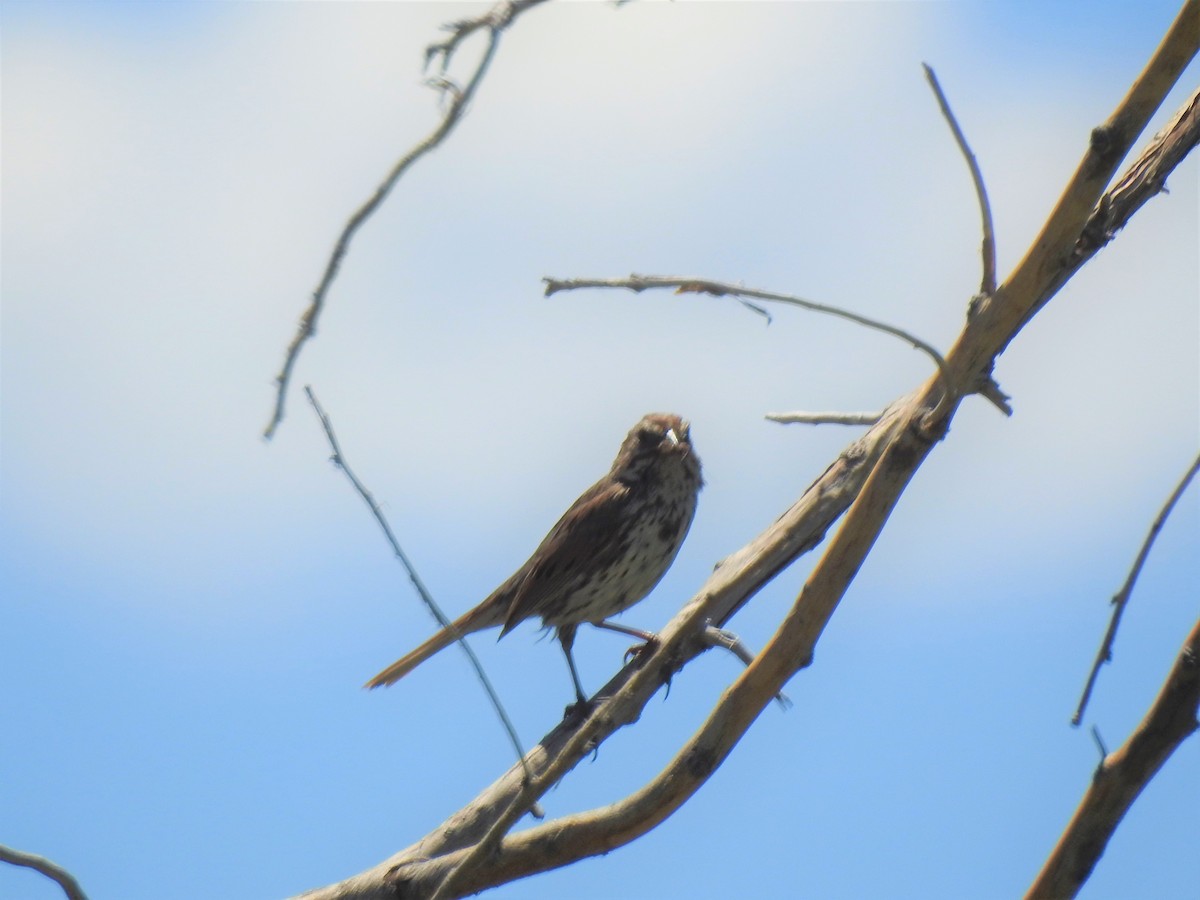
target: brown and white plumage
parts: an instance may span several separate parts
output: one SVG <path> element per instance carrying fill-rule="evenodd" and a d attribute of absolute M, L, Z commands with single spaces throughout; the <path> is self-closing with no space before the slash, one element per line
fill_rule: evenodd
<path fill-rule="evenodd" d="M 598 625 L 647 596 L 671 565 L 689 529 L 702 483 L 699 459 L 692 448 L 688 423 L 675 414 L 657 413 L 644 416 L 627 435 L 609 472 L 579 497 L 546 536 L 527 562 L 481 603 L 370 680 L 366 688 L 390 685 L 463 635 L 500 625 L 502 636 L 524 620 L 538 616 L 547 627 L 555 627 L 567 657 L 578 698 L 584 700 L 571 653 L 576 627 L 585 622 Z"/>

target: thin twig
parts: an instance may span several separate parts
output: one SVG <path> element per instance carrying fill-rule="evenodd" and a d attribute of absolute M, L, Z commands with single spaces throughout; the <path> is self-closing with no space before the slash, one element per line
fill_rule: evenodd
<path fill-rule="evenodd" d="M 976 192 L 982 218 L 982 241 L 981 246 L 982 266 L 981 293 L 989 297 L 995 293 L 997 285 L 996 250 L 993 220 L 988 197 L 979 165 L 951 109 L 932 68 L 923 62 L 924 72 L 937 100 L 943 116 L 949 125 L 959 148 L 968 164 Z"/>
<path fill-rule="evenodd" d="M 1078 726 L 1081 721 L 1102 665 L 1111 661 L 1114 642 L 1121 618 L 1130 598 L 1133 588 L 1153 544 L 1176 503 L 1200 468 L 1200 456 L 1197 456 L 1168 499 L 1153 522 L 1123 586 L 1112 599 L 1113 612 L 1106 634 L 1092 667 L 1077 709 L 1071 720 L 1072 726 Z"/>
<path fill-rule="evenodd" d="M 0 860 L 17 866 L 30 868 L 56 882 L 63 890 L 69 900 L 87 900 L 86 895 L 74 877 L 66 870 L 52 861 L 40 855 L 17 850 L 0 844 Z"/>
<path fill-rule="evenodd" d="M 622 288 L 637 292 L 658 288 L 675 288 L 677 293 L 703 293 L 718 297 L 751 298 L 783 303 L 842 318 L 902 339 L 931 358 L 938 368 L 947 394 L 955 397 L 957 393 L 942 355 L 928 343 L 904 330 L 880 321 L 843 309 L 793 296 L 705 279 L 688 277 L 650 276 L 632 274 L 626 279 L 560 279 L 544 277 L 545 295 L 550 296 L 558 292 L 586 288 Z"/>
<path fill-rule="evenodd" d="M 365 503 L 380 526 L 396 557 L 400 561 L 419 596 L 441 626 L 454 632 L 454 637 L 468 657 L 471 665 L 489 697 L 509 737 L 520 764 L 524 767 L 527 781 L 532 777 L 527 767 L 522 746 L 514 727 L 481 663 L 463 636 L 455 631 L 450 620 L 442 611 L 424 584 L 413 564 L 401 547 L 383 513 L 371 494 L 350 468 L 342 452 L 329 417 L 319 403 L 310 385 L 305 387 L 305 392 L 322 425 L 333 454 L 331 460 L 346 476 Z"/>
<path fill-rule="evenodd" d="M 275 379 L 277 390 L 273 414 L 263 434 L 269 440 L 284 417 L 285 401 L 293 370 L 302 347 L 314 334 L 329 291 L 354 235 L 382 203 L 403 174 L 419 159 L 438 146 L 461 120 L 476 90 L 486 73 L 497 49 L 501 34 L 519 14 L 546 0 L 504 0 L 478 19 L 454 23 L 446 27 L 453 32 L 450 38 L 426 49 L 426 65 L 436 56 L 441 56 L 443 72 L 459 43 L 476 29 L 488 29 L 488 43 L 466 85 L 462 89 L 444 77 L 433 79 L 431 83 L 451 99 L 440 122 L 431 133 L 397 161 L 369 199 L 351 216 L 341 231 L 310 304 L 301 316 L 296 334 L 288 347 L 282 369 Z"/>
<path fill-rule="evenodd" d="M 768 412 L 763 416 L 767 420 L 783 424 L 832 424 L 856 426 L 872 426 L 881 418 L 882 413 L 854 413 L 793 411 L 795 412 Z"/>
<path fill-rule="evenodd" d="M 721 648 L 730 652 L 735 656 L 747 667 L 754 662 L 754 655 L 736 633 L 707 624 L 701 634 L 705 642 L 711 646 Z M 784 710 L 788 709 L 793 705 L 791 700 L 784 692 L 780 691 L 775 695 L 775 699 Z"/>

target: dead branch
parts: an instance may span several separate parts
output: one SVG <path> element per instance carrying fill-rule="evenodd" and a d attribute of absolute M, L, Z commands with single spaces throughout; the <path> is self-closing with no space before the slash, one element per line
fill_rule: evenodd
<path fill-rule="evenodd" d="M 637 293 L 647 290 L 662 288 L 674 288 L 677 293 L 703 293 L 718 297 L 733 297 L 745 303 L 745 297 L 787 304 L 845 319 L 899 338 L 928 355 L 945 379 L 948 393 L 957 394 L 945 365 L 942 354 L 925 341 L 898 327 L 837 307 L 804 299 L 796 296 L 741 286 L 702 278 L 669 276 L 652 276 L 632 274 L 628 278 L 606 279 L 558 279 L 544 276 L 545 296 L 549 297 L 558 292 L 595 287 L 627 289 Z M 769 318 L 767 311 L 751 306 L 755 311 Z"/>
<path fill-rule="evenodd" d="M 1160 192 L 1166 192 L 1166 178 L 1200 141 L 1200 87 L 1184 103 L 1165 127 L 1157 133 L 1140 156 L 1117 181 L 1094 211 L 1084 230 L 1084 242 L 1077 249 L 1078 253 L 1089 257 L 1111 241 L 1140 207 Z"/>
<path fill-rule="evenodd" d="M 981 243 L 982 273 L 980 293 L 986 296 L 991 295 L 996 290 L 996 249 L 993 220 L 988 197 L 979 165 L 952 111 L 933 70 L 928 64 L 923 64 L 924 72 L 937 100 L 941 111 L 951 129 L 957 144 L 969 168 L 981 213 L 982 239 Z"/>
<path fill-rule="evenodd" d="M 76 879 L 68 871 L 52 861 L 40 855 L 17 850 L 0 844 L 0 861 L 32 869 L 52 880 L 60 886 L 69 900 L 88 900 Z"/>
<path fill-rule="evenodd" d="M 536 780 L 523 789 L 515 766 L 479 797 L 420 841 L 353 879 L 303 895 L 310 900 L 333 898 L 429 897 L 452 871 L 456 880 L 447 896 L 463 896 L 515 878 L 561 866 L 627 843 L 665 819 L 703 784 L 786 681 L 811 660 L 814 646 L 912 476 L 946 429 L 962 397 L 946 391 L 945 385 L 976 385 L 987 379 L 995 360 L 1037 310 L 1054 295 L 1087 223 L 1116 167 L 1197 48 L 1200 37 L 1200 0 L 1188 0 L 1143 74 L 1107 122 L 1093 133 L 1092 143 L 1027 255 L 993 295 L 979 299 L 944 363 L 950 377 L 939 374 L 892 406 L 878 424 L 850 447 L 780 519 L 747 546 L 722 562 L 707 582 L 662 632 L 660 645 L 625 668 L 601 691 L 606 696 L 582 722 L 563 722 L 526 758 Z M 669 765 L 637 793 L 616 805 L 557 820 L 505 838 L 525 808 L 609 734 L 637 719 L 650 696 L 704 646 L 697 632 L 711 622 L 721 624 L 777 573 L 818 542 L 844 509 L 843 521 L 779 629 L 763 651 L 722 696 L 712 714 Z"/>
<path fill-rule="evenodd" d="M 1121 747 L 1104 757 L 1071 821 L 1026 896 L 1026 900 L 1058 900 L 1075 896 L 1089 876 L 1123 817 L 1141 792 L 1178 746 L 1200 726 L 1196 719 L 1200 711 L 1200 621 L 1196 622 L 1176 659 L 1161 690 L 1144 719 Z"/>
<path fill-rule="evenodd" d="M 710 645 L 702 633 L 710 623 L 723 624 L 758 590 L 803 553 L 822 542 L 826 530 L 851 503 L 899 422 L 891 413 L 867 434 L 851 444 L 781 517 L 743 549 L 722 561 L 702 588 L 659 634 L 659 644 L 648 654 L 642 654 L 607 683 L 598 693 L 602 700 L 584 721 L 563 721 L 528 754 L 525 760 L 535 775 L 534 800 L 550 786 L 543 778 L 563 775 L 614 732 L 638 719 L 646 703 L 670 678 Z M 515 766 L 477 798 L 420 841 L 352 880 L 302 895 L 307 900 L 331 900 L 336 897 L 364 900 L 394 896 L 391 892 L 401 886 L 414 897 L 429 896 L 458 860 L 442 858 L 478 843 L 504 810 L 521 798 L 521 776 Z M 500 861 L 495 857 L 458 886 L 457 894 L 465 894 L 508 879 L 514 867 L 524 875 L 554 867 L 525 856 L 514 863 L 506 840 L 502 846 L 505 876 L 490 868 Z M 558 866 L 612 848 L 593 841 L 589 833 L 567 832 L 559 835 L 568 841 L 557 850 Z M 767 694 L 764 706 L 779 692 L 779 687 Z"/>
<path fill-rule="evenodd" d="M 768 412 L 763 416 L 767 420 L 783 424 L 833 424 L 859 426 L 873 424 L 879 420 L 881 414 L 875 413 L 804 412 L 800 411 L 792 412 Z"/>
<path fill-rule="evenodd" d="M 1077 726 L 1081 720 L 1092 692 L 1101 667 L 1112 660 L 1112 650 L 1120 620 L 1131 596 L 1132 590 L 1154 542 L 1175 505 L 1200 468 L 1200 456 L 1198 456 L 1184 475 L 1154 520 L 1124 584 L 1111 601 L 1113 608 L 1111 620 L 1099 651 L 1090 672 L 1077 709 L 1071 720 L 1072 725 Z"/>
<path fill-rule="evenodd" d="M 502 0 L 484 15 L 472 20 L 463 20 L 444 27 L 451 32 L 451 38 L 426 48 L 426 64 L 440 57 L 442 74 L 432 84 L 450 98 L 442 118 L 435 128 L 396 162 L 368 200 L 353 213 L 341 231 L 309 305 L 300 317 L 297 331 L 286 352 L 283 367 L 275 379 L 277 390 L 272 416 L 264 432 L 264 438 L 271 439 L 284 416 L 286 396 L 293 370 L 304 344 L 315 335 L 318 320 L 342 261 L 355 234 L 379 207 L 399 180 L 414 163 L 441 144 L 463 117 L 496 52 L 502 32 L 524 11 L 540 4 L 546 0 Z M 445 77 L 444 72 L 458 46 L 467 36 L 480 29 L 487 29 L 488 43 L 465 86 L 460 87 Z"/>
<path fill-rule="evenodd" d="M 445 615 L 428 590 L 412 562 L 401 546 L 385 516 L 371 493 L 355 474 L 344 457 L 331 420 L 319 402 L 311 386 L 305 385 L 305 393 L 321 424 L 332 452 L 331 462 L 345 474 L 355 491 L 365 503 L 382 531 L 396 559 L 400 562 L 419 597 L 441 627 L 454 630 L 450 619 Z M 523 748 L 514 726 L 481 662 L 463 636 L 455 631 L 456 640 L 466 655 L 489 700 L 508 736 L 518 759 L 519 764 L 523 764 Z M 526 778 L 531 777 L 526 770 Z"/>

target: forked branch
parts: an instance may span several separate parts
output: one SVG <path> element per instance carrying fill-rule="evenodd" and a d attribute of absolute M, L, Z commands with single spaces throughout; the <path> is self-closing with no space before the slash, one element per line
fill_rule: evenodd
<path fill-rule="evenodd" d="M 863 439 L 851 445 L 784 515 L 750 544 L 722 562 L 704 586 L 662 632 L 660 646 L 628 666 L 601 691 L 606 697 L 582 723 L 561 723 L 527 758 L 536 782 L 524 790 L 515 767 L 473 802 L 416 844 L 352 879 L 306 895 L 311 900 L 429 897 L 451 876 L 445 895 L 455 897 L 611 850 L 659 824 L 701 786 L 791 675 L 808 664 L 817 641 L 911 478 L 944 432 L 962 397 L 945 385 L 976 385 L 988 377 L 995 359 L 1063 282 L 1086 224 L 1118 164 L 1195 51 L 1200 37 L 1200 0 L 1189 0 L 1136 85 L 1098 134 L 1027 255 L 993 295 L 981 299 L 945 360 L 949 378 L 940 373 L 892 406 Z M 665 681 L 704 646 L 698 632 L 711 622 L 722 625 L 749 597 L 803 552 L 815 545 L 844 510 L 844 519 L 771 642 L 720 698 L 712 714 L 669 765 L 640 791 L 620 803 L 506 836 L 522 810 L 609 734 L 638 718 L 645 704 Z"/>
<path fill-rule="evenodd" d="M 1064 833 L 1026 895 L 1026 900 L 1058 900 L 1075 896 L 1092 871 L 1120 822 L 1140 793 L 1173 753 L 1198 727 L 1197 717 L 1200 712 L 1200 621 L 1197 621 L 1184 643 L 1158 695 L 1144 719 L 1121 747 L 1104 757 Z"/>

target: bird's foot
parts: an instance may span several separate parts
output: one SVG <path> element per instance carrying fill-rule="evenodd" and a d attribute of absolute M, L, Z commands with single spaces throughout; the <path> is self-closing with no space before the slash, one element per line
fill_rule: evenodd
<path fill-rule="evenodd" d="M 628 664 L 635 659 L 642 657 L 648 657 L 658 647 L 660 642 L 657 635 L 648 634 L 645 640 L 628 648 L 624 655 L 624 664 Z"/>

